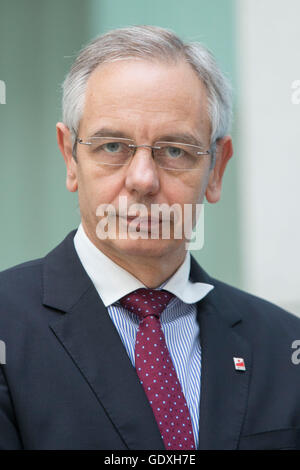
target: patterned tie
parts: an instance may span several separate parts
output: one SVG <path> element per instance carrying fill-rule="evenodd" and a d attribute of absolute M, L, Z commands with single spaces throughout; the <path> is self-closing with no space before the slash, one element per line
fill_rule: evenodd
<path fill-rule="evenodd" d="M 135 365 L 138 376 L 147 396 L 157 422 L 166 449 L 175 450 L 190 450 L 195 449 L 195 445 L 190 415 L 184 395 L 166 344 L 159 317 L 173 296 L 173 294 L 163 290 L 140 288 L 119 300 L 122 306 L 140 317 L 139 327 L 137 332 L 135 348 Z"/>

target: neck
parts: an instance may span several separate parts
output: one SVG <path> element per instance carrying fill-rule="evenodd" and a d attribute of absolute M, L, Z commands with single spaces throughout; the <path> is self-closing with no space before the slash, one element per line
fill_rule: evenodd
<path fill-rule="evenodd" d="M 105 243 L 97 238 L 94 239 L 84 227 L 85 233 L 93 244 L 108 257 L 114 262 L 127 271 L 143 283 L 147 288 L 156 288 L 159 286 L 173 275 L 185 260 L 186 252 L 184 242 L 172 249 L 168 249 L 164 252 L 154 253 L 149 250 L 144 250 L 140 253 L 128 254 L 128 252 L 112 248 L 109 244 Z"/>
<path fill-rule="evenodd" d="M 147 288 L 156 288 L 159 286 L 173 275 L 184 261 L 185 257 L 185 254 L 180 256 L 174 256 L 170 257 L 170 253 L 166 256 L 153 257 L 147 256 L 136 256 L 124 257 L 116 256 L 102 249 L 102 252 L 116 263 L 143 283 Z"/>

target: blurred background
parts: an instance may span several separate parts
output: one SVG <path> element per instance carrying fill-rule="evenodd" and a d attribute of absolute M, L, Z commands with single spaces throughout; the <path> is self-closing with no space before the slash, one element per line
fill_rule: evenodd
<path fill-rule="evenodd" d="M 170 28 L 186 41 L 200 41 L 212 51 L 222 69 L 232 82 L 234 90 L 234 118 L 232 130 L 234 156 L 229 163 L 224 179 L 222 199 L 217 205 L 205 204 L 205 241 L 203 249 L 193 253 L 207 272 L 223 281 L 269 300 L 300 316 L 300 219 L 299 215 L 300 187 L 299 131 L 300 107 L 293 87 L 300 78 L 300 4 L 297 0 L 142 0 L 0 0 L 0 270 L 46 254 L 80 223 L 77 194 L 67 192 L 65 185 L 66 172 L 63 159 L 57 147 L 55 125 L 61 118 L 61 84 L 79 49 L 96 36 L 113 28 L 139 24 L 150 24 Z"/>

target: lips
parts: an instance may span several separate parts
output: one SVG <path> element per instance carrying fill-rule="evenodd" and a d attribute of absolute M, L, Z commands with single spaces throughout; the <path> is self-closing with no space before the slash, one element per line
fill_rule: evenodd
<path fill-rule="evenodd" d="M 157 228 L 161 227 L 162 221 L 160 218 L 148 216 L 148 217 L 131 216 L 127 215 L 128 216 L 123 216 L 119 215 L 119 217 L 125 225 L 129 227 L 129 232 L 130 230 L 137 231 L 144 231 L 149 232 L 154 229 Z"/>
<path fill-rule="evenodd" d="M 125 223 L 126 221 L 129 226 L 130 224 L 132 228 L 137 228 L 141 230 L 150 230 L 152 226 L 153 227 L 158 227 L 161 223 L 162 221 L 158 218 L 150 217 L 152 216 L 146 217 L 132 216 L 128 216 L 124 218 L 123 219 Z"/>
<path fill-rule="evenodd" d="M 161 219 L 149 216 L 149 217 L 130 216 L 127 216 L 128 223 L 134 220 L 139 223 L 144 224 L 158 224 L 162 222 L 162 220 Z"/>

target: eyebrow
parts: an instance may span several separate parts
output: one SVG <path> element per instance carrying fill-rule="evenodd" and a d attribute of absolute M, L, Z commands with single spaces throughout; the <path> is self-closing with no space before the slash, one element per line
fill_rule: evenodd
<path fill-rule="evenodd" d="M 178 133 L 172 134 L 162 135 L 155 139 L 156 142 L 163 142 L 161 141 L 171 142 L 184 143 L 201 147 L 204 147 L 204 144 L 197 137 L 192 134 L 188 133 Z M 97 131 L 88 138 L 99 137 L 114 137 L 127 138 L 134 141 L 128 135 L 121 131 L 108 128 L 102 128 Z"/>
<path fill-rule="evenodd" d="M 130 138 L 125 133 L 111 129 L 107 128 L 103 128 L 97 131 L 88 138 L 97 137 L 113 137 Z M 131 140 L 133 140 L 132 138 Z"/>
<path fill-rule="evenodd" d="M 194 134 L 186 133 L 175 133 L 177 134 L 163 135 L 156 139 L 157 142 L 162 141 L 173 142 L 184 143 L 202 147 L 204 146 L 200 139 L 193 135 Z"/>

